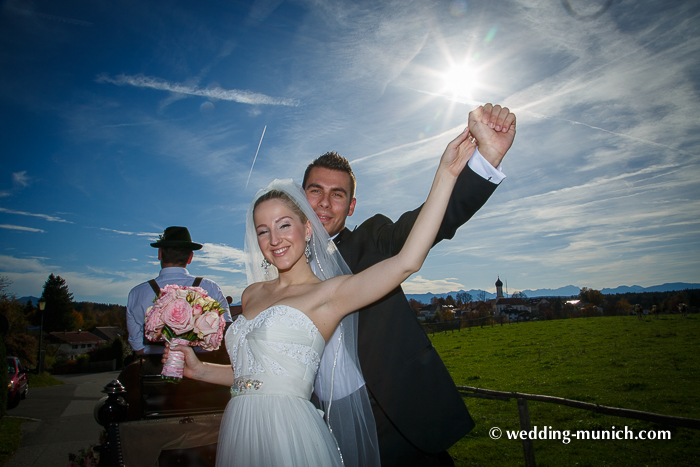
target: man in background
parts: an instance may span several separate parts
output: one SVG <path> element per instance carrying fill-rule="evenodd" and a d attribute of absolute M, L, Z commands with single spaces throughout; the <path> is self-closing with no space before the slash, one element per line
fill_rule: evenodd
<path fill-rule="evenodd" d="M 197 286 L 203 288 L 211 298 L 217 300 L 225 311 L 224 318 L 227 322 L 231 321 L 228 303 L 221 290 L 214 281 L 204 278 L 190 275 L 186 268 L 191 262 L 193 258 L 193 252 L 202 248 L 202 244 L 192 242 L 190 234 L 186 227 L 172 226 L 165 229 L 157 242 L 151 244 L 153 248 L 158 248 L 158 258 L 161 263 L 161 270 L 158 276 L 133 288 L 129 293 L 126 313 L 129 342 L 135 353 L 139 355 L 151 353 L 162 353 L 162 346 L 146 340 L 144 332 L 144 324 L 147 309 L 152 306 L 161 289 L 167 285 L 173 284 L 183 286 Z"/>

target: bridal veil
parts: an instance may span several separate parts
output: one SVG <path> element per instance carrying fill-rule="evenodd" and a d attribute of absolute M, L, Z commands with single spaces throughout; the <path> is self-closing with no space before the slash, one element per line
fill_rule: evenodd
<path fill-rule="evenodd" d="M 357 351 L 358 312 L 354 312 L 344 318 L 325 347 L 314 386 L 314 391 L 324 413 L 324 418 L 339 446 L 345 466 L 380 466 L 376 428 L 366 387 L 361 373 Z M 339 275 L 352 274 L 349 268 L 308 202 L 302 188 L 290 179 L 274 181 L 257 193 L 248 210 L 246 221 L 245 251 L 247 284 L 275 279 L 279 273 L 272 264 L 265 270 L 262 265 L 264 257 L 257 243 L 257 234 L 253 219 L 253 210 L 256 200 L 268 192 L 276 190 L 283 192 L 297 205 L 311 222 L 312 228 L 310 264 L 314 273 L 319 279 L 324 280 Z"/>

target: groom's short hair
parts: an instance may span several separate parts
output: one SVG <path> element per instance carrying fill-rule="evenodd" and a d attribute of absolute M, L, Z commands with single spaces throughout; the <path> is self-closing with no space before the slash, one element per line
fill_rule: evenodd
<path fill-rule="evenodd" d="M 305 190 L 309 175 L 312 169 L 316 167 L 345 172 L 350 176 L 350 188 L 351 194 L 350 198 L 354 198 L 356 186 L 356 179 L 349 162 L 346 158 L 334 152 L 327 152 L 313 161 L 307 168 L 304 174 L 302 186 Z"/>

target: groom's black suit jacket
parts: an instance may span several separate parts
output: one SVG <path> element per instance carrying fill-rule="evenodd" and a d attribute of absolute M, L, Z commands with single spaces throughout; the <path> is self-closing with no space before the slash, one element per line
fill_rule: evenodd
<path fill-rule="evenodd" d="M 386 415 L 406 439 L 425 452 L 434 453 L 446 450 L 475 426 L 445 366 L 418 321 L 401 288 L 397 288 L 374 304 L 360 310 L 358 334 L 358 352 L 362 371 L 370 392 Z M 353 231 L 345 228 L 335 239 L 340 252 L 354 274 L 400 252 L 421 208 L 402 215 L 396 223 L 379 214 L 367 220 Z M 457 229 L 472 217 L 491 195 L 497 186 L 474 173 L 469 167 L 465 167 L 456 184 L 435 243 L 453 237 Z"/>

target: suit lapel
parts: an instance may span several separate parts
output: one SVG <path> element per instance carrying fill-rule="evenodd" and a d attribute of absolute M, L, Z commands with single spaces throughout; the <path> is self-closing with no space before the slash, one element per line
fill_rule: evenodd
<path fill-rule="evenodd" d="M 338 247 L 345 241 L 343 240 L 347 240 L 347 236 L 351 233 L 349 229 L 346 226 L 333 240 L 336 246 Z"/>

